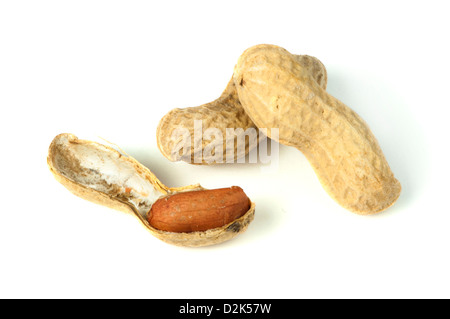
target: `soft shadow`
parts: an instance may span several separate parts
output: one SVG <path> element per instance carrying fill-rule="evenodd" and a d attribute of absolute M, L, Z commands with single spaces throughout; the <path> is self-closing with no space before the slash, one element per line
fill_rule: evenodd
<path fill-rule="evenodd" d="M 214 247 L 225 248 L 235 247 L 237 245 L 245 247 L 247 245 L 251 245 L 258 241 L 258 242 L 263 241 L 279 231 L 279 228 L 282 227 L 282 214 L 274 211 L 275 201 L 271 198 L 261 195 L 251 199 L 257 204 L 256 207 L 254 220 L 250 223 L 246 231 L 229 240 L 216 245 L 201 247 L 200 248 L 205 250 L 214 249 L 216 248 Z M 275 210 L 280 211 L 279 207 Z"/>

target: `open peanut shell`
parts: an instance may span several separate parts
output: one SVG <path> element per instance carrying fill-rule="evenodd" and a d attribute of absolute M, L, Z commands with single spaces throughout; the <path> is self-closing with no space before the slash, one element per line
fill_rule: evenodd
<path fill-rule="evenodd" d="M 245 231 L 254 217 L 255 205 L 252 201 L 249 210 L 242 216 L 223 226 L 204 231 L 186 232 L 181 233 L 162 231 L 151 226 L 147 220 L 147 214 L 155 201 L 163 197 L 176 193 L 188 191 L 205 190 L 199 184 L 178 188 L 170 188 L 161 183 L 151 171 L 133 158 L 110 147 L 94 142 L 78 139 L 74 134 L 60 134 L 54 138 L 49 148 L 47 163 L 55 178 L 63 185 L 74 194 L 89 201 L 134 215 L 152 234 L 161 240 L 174 245 L 196 247 L 217 244 L 228 240 Z"/>

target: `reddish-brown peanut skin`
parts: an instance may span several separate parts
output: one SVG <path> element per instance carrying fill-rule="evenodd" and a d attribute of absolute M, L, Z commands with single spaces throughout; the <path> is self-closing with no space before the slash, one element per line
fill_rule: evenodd
<path fill-rule="evenodd" d="M 179 193 L 162 198 L 156 201 L 153 205 L 147 216 L 149 224 L 153 227 L 160 230 L 171 232 L 187 232 L 204 231 L 223 226 L 232 222 L 246 213 L 249 209 L 251 204 L 249 199 L 240 187 L 235 186 L 228 188 L 185 192 Z"/>

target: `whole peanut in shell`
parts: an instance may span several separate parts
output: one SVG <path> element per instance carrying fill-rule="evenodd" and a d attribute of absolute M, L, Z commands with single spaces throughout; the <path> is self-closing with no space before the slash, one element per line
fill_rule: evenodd
<path fill-rule="evenodd" d="M 70 191 L 81 198 L 115 209 L 133 214 L 153 235 L 164 241 L 175 245 L 196 247 L 217 244 L 228 240 L 245 231 L 254 217 L 255 206 L 238 186 L 226 189 L 207 190 L 197 184 L 178 188 L 170 188 L 161 183 L 151 171 L 133 158 L 105 145 L 90 141 L 78 139 L 74 134 L 60 134 L 54 138 L 49 148 L 47 160 L 48 165 L 55 178 Z M 171 203 L 166 208 L 165 203 Z M 158 207 L 153 209 L 153 204 Z M 200 210 L 196 211 L 196 205 Z"/>
<path fill-rule="evenodd" d="M 352 110 L 340 101 L 329 94 L 316 82 L 308 71 L 295 57 L 283 48 L 272 45 L 259 45 L 247 49 L 238 60 L 234 72 L 234 79 L 240 102 L 248 115 L 258 128 L 279 128 L 279 143 L 297 147 L 309 160 L 325 190 L 342 206 L 358 214 L 370 214 L 379 212 L 391 206 L 400 195 L 401 185 L 394 176 L 376 139 L 365 122 Z"/>
<path fill-rule="evenodd" d="M 223 163 L 227 162 L 226 154 L 233 153 L 232 162 L 245 156 L 258 144 L 258 137 L 252 142 L 244 136 L 245 144 L 244 149 L 239 149 L 235 139 L 240 138 L 237 134 L 244 134 L 247 129 L 253 129 L 257 134 L 259 133 L 255 125 L 245 112 L 239 100 L 234 82 L 232 78 L 219 98 L 212 102 L 195 107 L 173 109 L 160 120 L 157 130 L 157 143 L 162 154 L 171 161 L 184 161 L 191 164 L 202 164 Z M 294 55 L 294 57 L 324 90 L 326 89 L 327 81 L 327 73 L 325 67 L 317 58 L 306 55 Z M 217 154 L 208 150 L 214 150 L 216 140 L 209 140 L 205 138 L 200 141 L 195 141 L 194 120 L 201 121 L 202 125 L 202 133 L 210 128 L 217 128 L 221 133 L 223 139 L 218 139 L 223 154 Z M 189 139 L 176 138 L 176 129 L 189 131 Z M 225 129 L 235 129 L 236 134 L 228 136 Z M 188 149 L 188 153 L 180 154 L 182 148 Z M 197 136 L 202 137 L 201 133 Z"/>

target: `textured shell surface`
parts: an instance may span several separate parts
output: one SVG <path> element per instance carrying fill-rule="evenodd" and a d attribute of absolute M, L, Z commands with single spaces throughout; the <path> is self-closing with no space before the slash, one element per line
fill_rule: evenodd
<path fill-rule="evenodd" d="M 195 107 L 173 109 L 161 119 L 157 129 L 157 138 L 158 146 L 162 154 L 171 161 L 184 161 L 193 164 L 209 164 L 213 163 L 226 162 L 225 154 L 233 152 L 232 160 L 245 156 L 249 151 L 249 143 L 245 144 L 245 149 L 241 151 L 237 149 L 234 141 L 245 133 L 247 129 L 256 127 L 240 106 L 233 79 L 231 79 L 228 84 L 225 90 L 219 98 L 213 102 Z M 218 134 L 208 137 L 208 129 L 214 129 Z M 193 121 L 200 121 L 201 125 L 199 131 L 197 131 Z M 227 140 L 227 128 L 235 130 L 231 133 L 228 133 L 229 138 Z M 221 154 L 215 151 L 220 146 Z M 182 133 L 188 133 L 185 138 Z M 185 152 L 180 152 L 180 150 L 185 150 Z"/>
<path fill-rule="evenodd" d="M 247 114 L 258 127 L 279 128 L 279 142 L 300 149 L 309 160 L 323 186 L 336 201 L 347 209 L 360 214 L 369 214 L 381 211 L 392 205 L 400 195 L 401 188 L 400 184 L 393 174 L 384 156 L 376 139 L 365 122 L 352 110 L 340 101 L 327 93 L 311 76 L 304 67 L 285 49 L 272 45 L 260 45 L 247 49 L 239 59 L 235 69 L 234 78 L 239 98 Z"/>
<path fill-rule="evenodd" d="M 214 164 L 230 162 L 234 162 L 238 159 L 245 157 L 265 136 L 259 133 L 255 125 L 243 108 L 239 100 L 234 82 L 232 77 L 221 96 L 215 101 L 195 107 L 173 109 L 161 119 L 157 129 L 157 143 L 162 154 L 171 161 L 183 161 L 193 164 Z M 314 57 L 306 55 L 294 55 L 295 59 L 309 72 L 317 83 L 325 90 L 327 83 L 327 73 L 323 64 Z M 193 121 L 201 121 L 198 132 Z M 238 141 L 243 141 L 244 147 L 239 147 Z M 210 130 L 214 130 L 214 135 L 208 136 Z"/>
<path fill-rule="evenodd" d="M 144 167 L 133 159 L 126 156 L 113 149 L 101 144 L 87 141 L 80 140 L 75 136 L 71 134 L 60 134 L 54 140 L 50 148 L 49 162 L 53 171 L 59 174 L 75 183 L 107 195 L 113 198 L 127 202 L 136 207 L 141 214 L 145 214 L 150 208 L 153 202 L 163 195 L 167 194 L 167 189 L 157 180 L 155 176 Z"/>
<path fill-rule="evenodd" d="M 255 207 L 254 202 L 247 213 L 227 225 L 201 232 L 177 233 L 162 231 L 154 228 L 147 222 L 147 214 L 156 200 L 180 192 L 204 190 L 199 184 L 176 188 L 170 188 L 162 184 L 150 170 L 128 155 L 121 153 L 110 147 L 94 142 L 78 139 L 74 134 L 60 134 L 54 138 L 49 148 L 47 162 L 50 169 L 56 179 L 75 195 L 92 202 L 135 215 L 144 226 L 156 237 L 168 243 L 177 245 L 194 247 L 216 244 L 230 239 L 247 229 L 249 223 L 253 220 Z"/>

